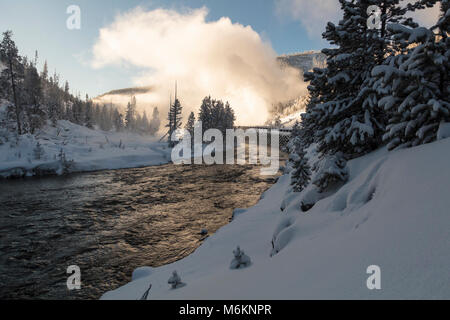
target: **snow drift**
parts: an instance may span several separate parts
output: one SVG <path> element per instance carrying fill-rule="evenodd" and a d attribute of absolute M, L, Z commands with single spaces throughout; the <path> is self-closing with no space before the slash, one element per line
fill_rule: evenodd
<path fill-rule="evenodd" d="M 450 299 L 450 211 L 450 198 L 447 193 L 450 188 L 450 138 L 433 143 L 405 150 L 389 152 L 384 148 L 348 163 L 349 181 L 334 193 L 325 195 L 307 212 L 300 211 L 300 202 L 317 192 L 310 187 L 295 195 L 291 190 L 289 174 L 282 176 L 274 186 L 266 192 L 257 205 L 237 215 L 233 221 L 206 240 L 202 246 L 187 258 L 169 265 L 156 268 L 117 290 L 105 293 L 102 299 L 139 299 L 151 283 L 150 299 L 397 299 Z M 252 266 L 234 271 L 229 268 L 229 262 L 233 257 L 232 251 L 239 244 L 252 259 Z M 366 272 L 371 264 L 381 267 L 381 290 L 369 290 L 365 284 L 369 276 Z M 185 287 L 173 291 L 167 284 L 167 279 L 175 269 L 182 274 Z M 309 150 L 309 157 L 314 158 L 314 150 Z M 284 211 L 279 210 L 283 202 Z"/>

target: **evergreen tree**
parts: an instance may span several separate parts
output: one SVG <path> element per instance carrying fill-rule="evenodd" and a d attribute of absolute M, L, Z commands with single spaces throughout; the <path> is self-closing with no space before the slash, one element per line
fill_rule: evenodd
<path fill-rule="evenodd" d="M 175 144 L 173 140 L 172 141 L 172 136 L 177 130 L 181 128 L 181 121 L 182 107 L 180 102 L 179 99 L 175 99 L 175 101 L 170 108 L 168 115 L 168 125 L 165 127 L 168 127 L 169 145 L 169 147 L 174 147 Z"/>
<path fill-rule="evenodd" d="M 296 154 L 298 156 L 293 165 L 294 170 L 292 176 L 291 184 L 295 192 L 299 192 L 303 191 L 310 182 L 311 172 L 310 167 L 308 163 L 308 159 L 304 150 L 297 150 Z"/>
<path fill-rule="evenodd" d="M 18 55 L 18 50 L 15 43 L 12 39 L 12 31 L 7 31 L 3 33 L 3 39 L 0 45 L 0 60 L 4 65 L 4 69 L 1 71 L 2 79 L 8 79 L 1 86 L 7 88 L 3 89 L 12 96 L 12 100 L 14 103 L 14 115 L 17 127 L 17 132 L 20 136 L 22 133 L 22 110 L 20 102 L 20 87 L 24 77 L 24 70 L 22 62 L 22 58 Z"/>
<path fill-rule="evenodd" d="M 124 127 L 124 123 L 122 114 L 116 109 L 114 109 L 113 114 L 113 118 L 115 130 L 118 132 L 120 132 L 122 131 Z"/>
<path fill-rule="evenodd" d="M 161 122 L 160 119 L 159 115 L 159 111 L 157 107 L 156 106 L 153 110 L 152 118 L 150 122 L 150 126 L 149 133 L 154 136 L 158 131 L 159 131 Z"/>
<path fill-rule="evenodd" d="M 36 69 L 34 64 L 28 64 L 25 68 L 24 89 L 25 113 L 27 117 L 27 128 L 30 133 L 34 134 L 36 129 L 40 128 L 44 125 L 46 117 L 46 113 L 43 107 L 42 102 L 42 92 L 41 81 L 37 70 Z"/>
<path fill-rule="evenodd" d="M 94 128 L 94 123 L 93 106 L 91 101 L 86 101 L 84 113 L 84 124 L 87 128 L 92 129 Z"/>
<path fill-rule="evenodd" d="M 202 122 L 203 133 L 202 134 L 209 129 L 213 128 L 212 112 L 213 106 L 213 102 L 210 96 L 203 98 L 198 117 L 198 120 Z"/>
<path fill-rule="evenodd" d="M 316 163 L 317 168 L 316 169 L 317 173 L 312 182 L 315 185 L 319 188 L 319 192 L 323 192 L 341 183 L 346 183 L 349 177 L 349 173 L 347 167 L 347 162 L 342 152 L 338 152 L 335 154 L 322 159 L 319 163 Z"/>
<path fill-rule="evenodd" d="M 192 139 L 193 139 L 194 135 L 195 120 L 195 116 L 194 112 L 191 112 L 189 116 L 188 120 L 185 126 L 185 128 L 189 133 Z"/>
<path fill-rule="evenodd" d="M 56 126 L 57 121 L 61 119 L 64 111 L 63 106 L 63 98 L 59 84 L 59 75 L 55 72 L 53 76 L 49 80 L 47 96 L 47 102 L 48 116 L 51 121 L 53 126 Z M 81 123 L 83 126 L 83 121 Z"/>
<path fill-rule="evenodd" d="M 449 31 L 450 13 L 448 9 L 448 0 L 443 0 L 441 4 L 442 15 L 437 25 L 430 29 L 422 27 L 410 28 L 397 24 L 388 25 L 388 29 L 392 32 L 404 53 L 389 57 L 383 65 L 375 67 L 372 73 L 373 77 L 378 80 L 374 84 L 374 90 L 383 95 L 378 104 L 389 114 L 389 123 L 383 138 L 387 143 L 389 150 L 398 148 L 415 146 L 436 140 L 436 136 L 440 123 L 450 121 L 450 83 L 449 76 L 450 42 L 448 36 Z"/>
<path fill-rule="evenodd" d="M 376 99 L 369 90 L 364 90 L 368 85 L 367 81 L 371 71 L 392 49 L 392 40 L 386 30 L 387 22 L 399 22 L 412 25 L 412 21 L 403 17 L 408 9 L 400 7 L 400 0 L 386 0 L 382 1 L 368 0 L 340 0 L 343 17 L 339 24 L 328 23 L 323 37 L 337 47 L 321 51 L 327 56 L 327 68 L 315 68 L 312 73 L 305 73 L 305 80 L 310 81 L 309 91 L 311 96 L 307 109 L 307 113 L 302 117 L 306 140 L 314 140 L 319 142 L 319 151 L 323 154 L 332 154 L 341 151 L 352 157 L 371 151 L 379 146 L 384 129 L 385 116 L 376 103 Z M 381 29 L 369 29 L 367 25 L 368 16 L 367 12 L 370 5 L 378 5 L 381 9 Z"/>
<path fill-rule="evenodd" d="M 130 102 L 128 103 L 126 113 L 125 121 L 125 125 L 126 129 L 130 131 L 134 131 L 136 126 L 136 98 L 133 96 Z"/>

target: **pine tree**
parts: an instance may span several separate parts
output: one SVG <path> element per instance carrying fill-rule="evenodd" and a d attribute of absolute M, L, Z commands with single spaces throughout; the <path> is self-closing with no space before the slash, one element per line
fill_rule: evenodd
<path fill-rule="evenodd" d="M 91 101 L 86 101 L 84 113 L 84 124 L 87 128 L 92 129 L 94 128 L 94 121 L 93 106 Z"/>
<path fill-rule="evenodd" d="M 198 120 L 202 122 L 203 133 L 202 134 L 209 129 L 213 128 L 212 113 L 213 106 L 213 102 L 210 96 L 203 98 L 198 117 Z"/>
<path fill-rule="evenodd" d="M 193 139 L 194 135 L 195 119 L 196 121 L 194 112 L 191 112 L 189 116 L 188 120 L 185 126 L 185 128 L 189 133 L 192 139 Z"/>
<path fill-rule="evenodd" d="M 134 131 L 136 127 L 136 98 L 133 96 L 130 102 L 128 103 L 126 112 L 125 121 L 125 125 L 126 129 L 130 131 Z"/>
<path fill-rule="evenodd" d="M 150 126 L 149 133 L 154 136 L 159 130 L 160 128 L 161 121 L 159 115 L 159 111 L 157 107 L 156 106 L 153 110 L 152 118 L 150 122 Z"/>
<path fill-rule="evenodd" d="M 302 149 L 296 151 L 298 157 L 294 162 L 293 166 L 294 170 L 292 176 L 291 184 L 295 192 L 301 192 L 306 188 L 310 181 L 311 175 L 311 171 L 310 167 L 308 163 L 308 159 L 306 156 L 306 152 Z"/>
<path fill-rule="evenodd" d="M 144 111 L 141 120 L 141 129 L 143 133 L 148 134 L 149 134 L 150 129 L 150 125 L 145 109 Z"/>
<path fill-rule="evenodd" d="M 44 151 L 40 143 L 38 141 L 34 149 L 33 150 L 33 155 L 35 160 L 41 160 L 42 156 L 44 155 Z"/>
<path fill-rule="evenodd" d="M 441 4 L 442 15 L 437 25 L 430 29 L 422 27 L 410 28 L 397 24 L 393 24 L 388 26 L 402 50 L 401 54 L 389 57 L 383 65 L 374 68 L 372 74 L 376 81 L 373 88 L 383 95 L 378 104 L 389 114 L 389 122 L 382 140 L 388 142 L 388 150 L 400 148 L 415 146 L 436 140 L 440 123 L 450 121 L 450 85 L 449 76 L 450 42 L 448 37 L 450 16 L 448 9 L 448 0 L 443 0 Z"/>
<path fill-rule="evenodd" d="M 118 132 L 120 132 L 123 130 L 124 126 L 123 117 L 117 109 L 114 109 L 113 114 L 113 118 L 115 130 Z"/>
<path fill-rule="evenodd" d="M 228 102 L 226 102 L 225 109 L 225 128 L 228 129 L 233 129 L 236 118 L 234 110 L 233 110 Z"/>
<path fill-rule="evenodd" d="M 49 80 L 47 96 L 47 102 L 48 116 L 51 121 L 53 126 L 56 126 L 58 120 L 62 119 L 62 117 L 64 112 L 63 107 L 63 98 L 59 84 L 59 75 L 55 72 L 53 76 Z M 83 124 L 83 121 L 80 123 Z"/>
<path fill-rule="evenodd" d="M 181 128 L 181 121 L 182 107 L 180 102 L 179 99 L 175 99 L 175 101 L 170 108 L 168 115 L 168 126 L 167 124 L 168 129 L 169 143 L 169 147 L 174 147 L 175 143 L 176 142 L 172 140 L 172 136 L 177 130 Z"/>
<path fill-rule="evenodd" d="M 347 167 L 347 162 L 342 152 L 337 152 L 336 154 L 326 157 L 322 158 L 321 162 L 315 164 L 319 168 L 316 168 L 317 173 L 312 182 L 315 185 L 319 188 L 319 192 L 323 192 L 330 188 L 334 187 L 338 184 L 347 182 L 349 177 L 349 173 Z"/>
<path fill-rule="evenodd" d="M 34 64 L 29 64 L 25 66 L 24 91 L 25 111 L 27 118 L 27 128 L 30 133 L 34 134 L 36 129 L 40 128 L 45 124 L 46 113 L 44 108 L 42 104 L 42 90 L 40 78 Z"/>
<path fill-rule="evenodd" d="M 306 112 L 302 118 L 305 137 L 307 142 L 313 140 L 319 142 L 319 151 L 323 154 L 332 154 L 341 151 L 351 157 L 361 155 L 375 149 L 380 145 L 385 123 L 385 114 L 379 109 L 372 91 L 366 89 L 369 85 L 368 80 L 371 70 L 393 50 L 391 35 L 386 32 L 387 24 L 391 22 L 396 22 L 413 25 L 412 21 L 403 17 L 408 9 L 400 7 L 400 0 L 386 0 L 382 1 L 368 0 L 340 0 L 343 17 L 339 24 L 328 23 L 323 37 L 337 47 L 321 51 L 327 56 L 327 68 L 315 68 L 312 73 L 305 73 L 305 80 L 310 81 L 309 91 L 310 97 Z M 367 11 L 370 5 L 378 5 L 381 9 L 381 29 L 369 29 L 367 25 L 368 16 Z"/>
<path fill-rule="evenodd" d="M 22 110 L 20 102 L 20 97 L 19 86 L 20 86 L 24 76 L 24 69 L 22 63 L 22 58 L 19 56 L 17 47 L 15 43 L 12 39 L 12 31 L 7 31 L 3 33 L 3 39 L 0 45 L 0 61 L 2 61 L 5 67 L 1 72 L 3 78 L 8 80 L 6 83 L 8 84 L 7 91 L 11 93 L 14 104 L 14 111 L 17 128 L 17 132 L 20 136 L 22 133 Z"/>

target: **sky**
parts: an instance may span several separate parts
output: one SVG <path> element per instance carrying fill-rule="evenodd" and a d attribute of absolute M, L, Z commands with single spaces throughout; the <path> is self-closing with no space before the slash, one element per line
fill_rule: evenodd
<path fill-rule="evenodd" d="M 174 79 L 178 80 L 185 94 L 195 92 L 195 102 L 211 87 L 211 93 L 239 104 L 254 105 L 269 104 L 283 95 L 289 99 L 305 87 L 294 81 L 292 72 L 280 73 L 272 62 L 277 55 L 312 50 L 319 50 L 327 45 L 320 37 L 327 21 L 339 21 L 338 0 L 120 0 L 0 0 L 0 31 L 12 30 L 21 54 L 33 57 L 36 49 L 39 54 L 39 69 L 47 59 L 50 73 L 57 72 L 63 81 L 68 80 L 73 93 L 88 94 L 93 97 L 111 90 L 142 85 L 166 84 L 160 88 L 160 98 L 150 102 L 158 103 L 167 98 L 169 87 L 173 86 Z M 69 15 L 65 12 L 70 5 L 78 5 L 81 10 L 81 30 L 70 30 L 65 26 Z M 428 13 L 420 15 L 419 20 L 426 24 L 431 24 L 435 16 Z M 259 115 L 256 109 L 246 115 L 250 118 Z"/>
<path fill-rule="evenodd" d="M 295 20 L 278 15 L 275 1 L 259 0 L 201 0 L 177 1 L 103 0 L 98 1 L 84 0 L 80 1 L 72 0 L 0 0 L 0 31 L 11 29 L 14 33 L 14 38 L 22 54 L 34 57 L 34 51 L 37 49 L 41 60 L 47 59 L 51 73 L 55 70 L 60 73 L 62 78 L 68 80 L 73 89 L 88 93 L 92 96 L 114 89 L 128 87 L 134 85 L 130 79 L 140 70 L 131 66 L 125 68 L 119 68 L 108 66 L 100 69 L 94 69 L 89 63 L 91 51 L 99 35 L 99 29 L 108 25 L 113 22 L 116 15 L 141 6 L 149 10 L 159 8 L 174 9 L 180 11 L 205 7 L 208 8 L 207 21 L 215 21 L 223 17 L 229 17 L 233 23 L 239 23 L 245 26 L 250 25 L 265 41 L 269 41 L 276 52 L 280 54 L 321 48 L 321 41 L 308 36 L 304 28 Z M 66 21 L 69 16 L 66 12 L 67 6 L 77 4 L 81 10 L 81 30 L 67 30 Z"/>

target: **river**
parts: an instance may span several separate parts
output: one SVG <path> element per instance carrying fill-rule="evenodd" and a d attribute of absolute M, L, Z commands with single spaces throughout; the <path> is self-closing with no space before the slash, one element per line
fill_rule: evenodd
<path fill-rule="evenodd" d="M 131 280 L 132 270 L 141 266 L 155 267 L 174 262 L 188 255 L 200 246 L 205 237 L 199 233 L 203 229 L 207 229 L 210 235 L 229 222 L 234 208 L 245 208 L 256 204 L 262 193 L 274 183 L 276 177 L 260 176 L 260 167 L 251 165 L 243 166 L 216 165 L 212 166 L 177 166 L 170 164 L 161 166 L 73 174 L 66 176 L 0 181 L 0 299 L 97 299 L 106 291 L 115 289 Z M 68 291 L 66 284 L 67 268 L 72 264 L 81 268 L 82 290 Z"/>

